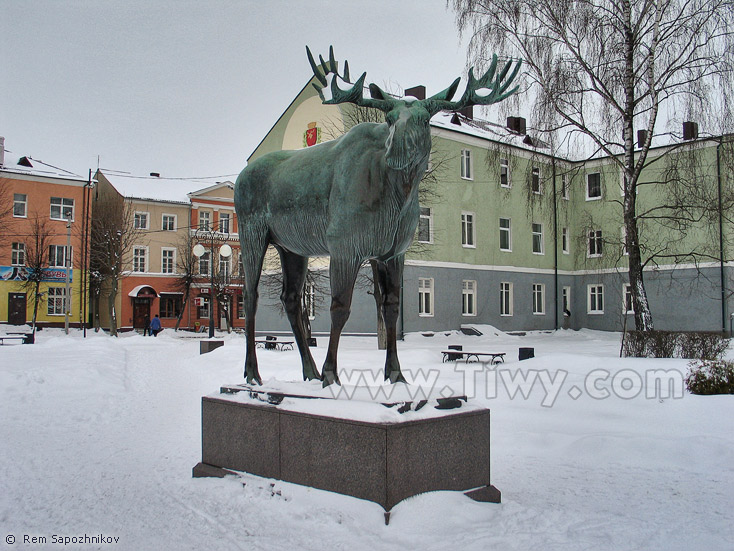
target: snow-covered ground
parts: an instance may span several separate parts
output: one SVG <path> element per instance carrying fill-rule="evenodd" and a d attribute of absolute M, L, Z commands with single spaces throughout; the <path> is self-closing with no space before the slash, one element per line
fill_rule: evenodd
<path fill-rule="evenodd" d="M 458 334 L 410 335 L 399 344 L 402 367 L 438 391 L 448 387 L 474 395 L 473 403 L 492 408 L 492 483 L 502 491 L 502 504 L 477 503 L 456 492 L 434 492 L 406 500 L 395 506 L 389 527 L 384 525 L 381 507 L 373 503 L 254 476 L 220 479 L 192 479 L 191 469 L 200 459 L 200 398 L 225 384 L 242 382 L 244 337 L 225 334 L 225 346 L 200 357 L 198 341 L 167 330 L 156 338 L 128 334 L 116 339 L 90 332 L 85 340 L 77 330 L 68 336 L 57 330 L 40 331 L 35 345 L 0 345 L 0 533 L 6 549 L 319 549 L 541 549 L 545 550 L 734 549 L 734 396 L 701 397 L 679 392 L 688 362 L 681 360 L 618 359 L 619 335 L 588 331 L 506 335 L 485 326 L 485 336 L 471 337 Z M 384 362 L 372 338 L 345 337 L 340 350 L 341 380 Z M 442 364 L 440 352 L 450 344 L 462 344 L 464 349 L 507 353 L 507 363 L 479 373 L 454 371 L 466 364 Z M 258 351 L 264 379 L 298 380 L 301 375 L 297 352 Z M 54 544 L 53 537 L 81 537 L 85 535 L 118 543 Z M 536 358 L 518 363 L 518 347 L 534 347 Z M 317 363 L 324 359 L 326 338 L 314 352 Z M 46 546 L 23 541 L 33 537 L 46 537 Z"/>

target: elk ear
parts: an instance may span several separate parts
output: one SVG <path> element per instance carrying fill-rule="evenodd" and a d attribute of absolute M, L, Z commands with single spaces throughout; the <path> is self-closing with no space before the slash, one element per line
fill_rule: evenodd
<path fill-rule="evenodd" d="M 372 83 L 369 86 L 370 95 L 373 99 L 380 100 L 391 100 L 392 98 L 378 87 L 376 84 Z"/>

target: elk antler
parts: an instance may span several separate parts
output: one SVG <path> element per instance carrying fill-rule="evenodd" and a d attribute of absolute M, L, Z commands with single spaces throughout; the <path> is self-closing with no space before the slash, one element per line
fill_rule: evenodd
<path fill-rule="evenodd" d="M 458 79 L 448 88 L 442 92 L 426 100 L 426 105 L 429 111 L 433 113 L 443 110 L 459 110 L 471 105 L 489 105 L 500 102 L 517 91 L 517 86 L 511 90 L 507 91 L 520 70 L 522 64 L 521 60 L 517 61 L 511 75 L 507 76 L 514 60 L 509 60 L 495 78 L 498 60 L 494 54 L 490 66 L 483 76 L 478 79 L 474 77 L 473 68 L 469 69 L 467 87 L 460 100 L 455 102 L 449 101 L 458 86 Z"/>
<path fill-rule="evenodd" d="M 306 47 L 308 59 L 317 80 L 322 84 L 320 88 L 316 83 L 312 84 L 317 91 L 323 103 L 328 104 L 352 103 L 359 106 L 375 108 L 385 112 L 392 110 L 395 104 L 394 100 L 385 98 L 381 91 L 376 86 L 371 84 L 370 88 L 373 98 L 363 98 L 363 92 L 366 73 L 365 71 L 354 84 L 350 82 L 348 61 L 344 61 L 344 71 L 341 76 L 338 72 L 337 63 L 334 57 L 333 46 L 330 46 L 328 64 L 319 54 L 320 65 L 317 65 L 308 47 Z M 348 89 L 340 89 L 339 81 L 343 82 L 351 88 Z"/>

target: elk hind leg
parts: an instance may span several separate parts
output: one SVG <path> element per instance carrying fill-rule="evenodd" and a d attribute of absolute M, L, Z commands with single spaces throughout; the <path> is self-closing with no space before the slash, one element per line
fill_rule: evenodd
<path fill-rule="evenodd" d="M 244 376 L 247 382 L 251 384 L 256 383 L 261 385 L 262 381 L 259 372 L 255 346 L 255 318 L 258 300 L 258 287 L 264 258 L 268 244 L 268 231 L 264 224 L 250 223 L 240 226 L 240 241 L 243 245 L 241 250 L 244 281 L 244 303 L 246 342 L 246 354 Z"/>
<path fill-rule="evenodd" d="M 400 291 L 403 271 L 404 257 L 400 256 L 384 262 L 378 262 L 379 283 L 383 289 L 384 299 L 382 307 L 387 336 L 387 345 L 384 379 L 392 383 L 407 382 L 402 374 L 397 352 L 397 321 L 399 316 L 400 300 Z"/>

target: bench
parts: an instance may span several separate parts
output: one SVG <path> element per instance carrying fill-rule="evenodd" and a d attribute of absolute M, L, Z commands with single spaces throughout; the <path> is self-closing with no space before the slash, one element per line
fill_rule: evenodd
<path fill-rule="evenodd" d="M 293 350 L 294 341 L 279 341 L 276 337 L 272 336 L 266 336 L 265 339 L 256 339 L 255 342 L 256 347 L 263 348 L 267 350 L 277 350 L 282 351 L 289 350 Z"/>
<path fill-rule="evenodd" d="M 0 345 L 5 345 L 7 341 L 20 341 L 19 344 L 25 344 L 27 337 L 24 335 L 0 335 Z"/>
<path fill-rule="evenodd" d="M 489 357 L 489 362 L 493 365 L 504 362 L 505 353 L 476 352 L 472 351 L 458 351 L 454 349 L 450 350 L 442 351 L 443 357 L 442 362 L 453 361 L 457 361 L 461 359 L 465 359 L 466 363 L 470 362 L 472 357 L 477 362 L 481 361 L 481 357 Z"/>

